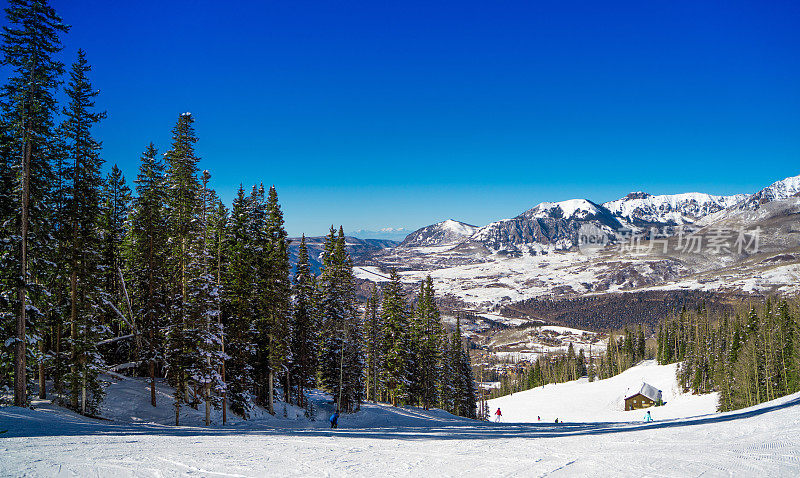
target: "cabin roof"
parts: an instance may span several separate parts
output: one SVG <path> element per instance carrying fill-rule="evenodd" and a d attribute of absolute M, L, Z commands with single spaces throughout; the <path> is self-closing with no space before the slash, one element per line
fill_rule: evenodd
<path fill-rule="evenodd" d="M 632 393 L 628 393 L 625 398 L 626 400 L 640 394 L 647 398 L 656 402 L 662 399 L 662 391 L 648 384 L 643 382 L 639 388 L 632 389 Z"/>

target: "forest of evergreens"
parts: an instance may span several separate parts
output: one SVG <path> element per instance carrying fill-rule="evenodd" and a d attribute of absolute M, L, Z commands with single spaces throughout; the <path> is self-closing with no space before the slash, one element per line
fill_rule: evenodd
<path fill-rule="evenodd" d="M 441 323 L 430 278 L 422 286 L 414 302 L 403 297 L 396 272 L 381 292 L 376 287 L 366 307 L 356 301 L 353 272 L 342 229 L 331 228 L 325 243 L 320 276 L 312 274 L 303 237 L 296 266 L 290 263 L 283 215 L 275 187 L 240 188 L 229 209 L 212 188 L 212 173 L 200 169 L 193 114 L 179 114 L 163 154 L 153 143 L 144 144 L 132 190 L 116 164 L 107 169 L 94 127 L 104 118 L 87 53 L 79 50 L 66 79 L 60 38 L 70 29 L 45 0 L 10 0 L 2 38 L 2 63 L 11 75 L 0 94 L 0 395 L 26 407 L 33 392 L 87 415 L 97 414 L 104 395 L 103 374 L 112 371 L 150 378 L 152 406 L 156 405 L 155 383 L 164 378 L 174 389 L 175 424 L 180 424 L 182 407 L 205 408 L 208 425 L 211 407 L 223 407 L 247 419 L 256 404 L 273 413 L 276 399 L 308 407 L 305 392 L 314 386 L 327 390 L 340 411 L 356 411 L 364 400 L 385 400 L 397 405 L 437 406 L 464 416 L 475 417 L 475 390 L 459 327 L 450 335 Z"/>
<path fill-rule="evenodd" d="M 719 411 L 726 411 L 756 405 L 800 390 L 800 329 L 797 306 L 783 300 L 768 300 L 762 304 L 749 306 L 731 314 L 715 314 L 702 307 L 695 310 L 684 310 L 670 317 L 659 327 L 657 356 L 660 364 L 681 362 L 678 371 L 678 379 L 684 390 L 696 393 L 719 392 Z"/>

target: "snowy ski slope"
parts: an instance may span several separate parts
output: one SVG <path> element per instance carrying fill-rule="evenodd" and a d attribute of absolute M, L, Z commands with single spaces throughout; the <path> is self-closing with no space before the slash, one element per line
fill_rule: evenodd
<path fill-rule="evenodd" d="M 662 419 L 658 413 L 654 423 L 604 421 L 555 423 L 485 423 L 458 418 L 438 410 L 427 411 L 368 404 L 358 414 L 342 416 L 338 430 L 330 430 L 323 418 L 313 423 L 295 416 L 259 418 L 226 426 L 171 426 L 144 419 L 124 422 L 91 420 L 49 405 L 34 410 L 11 407 L 0 408 L 0 447 L 0 476 L 347 476 L 570 476 L 800 476 L 800 393 L 749 409 L 690 418 Z M 327 413 L 324 395 L 317 396 L 321 416 Z M 669 404 L 653 410 L 666 411 Z M 127 393 L 137 387 L 125 386 Z"/>
<path fill-rule="evenodd" d="M 597 422 L 621 422 L 642 420 L 644 411 L 624 411 L 624 400 L 629 390 L 638 389 L 643 381 L 663 391 L 664 406 L 649 409 L 656 420 L 690 417 L 715 413 L 718 399 L 717 394 L 697 395 L 681 393 L 675 376 L 677 364 L 658 365 L 651 359 L 608 379 L 590 382 L 585 378 L 570 382 L 548 385 L 502 397 L 488 401 L 492 414 L 500 406 L 505 420 L 519 422 L 536 422 L 539 416 L 544 422 L 552 422 L 556 419 L 568 421 Z"/>

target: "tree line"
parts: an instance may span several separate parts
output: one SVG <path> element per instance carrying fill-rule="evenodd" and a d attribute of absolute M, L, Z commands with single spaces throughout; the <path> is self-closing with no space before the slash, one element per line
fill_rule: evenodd
<path fill-rule="evenodd" d="M 653 358 L 653 351 L 647 347 L 645 329 L 642 324 L 635 328 L 626 326 L 621 332 L 609 332 L 606 348 L 597 359 L 592 356 L 588 357 L 582 348 L 576 353 L 573 343 L 569 343 L 566 353 L 550 353 L 538 356 L 534 362 L 501 376 L 499 388 L 492 390 L 490 397 L 494 398 L 554 383 L 560 383 L 576 380 L 585 376 L 590 381 L 612 377 L 626 370 L 642 360 Z"/>
<path fill-rule="evenodd" d="M 759 404 L 800 390 L 800 322 L 796 307 L 785 300 L 768 301 L 728 314 L 715 314 L 703 307 L 692 310 L 684 310 L 667 318 L 658 330 L 658 362 L 664 364 L 679 362 L 677 377 L 684 390 L 699 393 L 719 392 L 719 411 L 728 411 Z"/>
<path fill-rule="evenodd" d="M 156 383 L 163 378 L 172 386 L 176 425 L 184 407 L 205 408 L 206 425 L 212 408 L 229 409 L 247 419 L 257 404 L 274 413 L 275 398 L 309 407 L 305 391 L 315 386 L 330 392 L 339 410 L 356 411 L 364 399 L 391 401 L 394 405 L 440 406 L 461 415 L 474 416 L 474 386 L 458 326 L 450 338 L 443 330 L 430 279 L 423 284 L 413 312 L 401 295 L 397 273 L 383 291 L 379 305 L 377 288 L 362 314 L 355 296 L 355 281 L 343 231 L 332 227 L 325 241 L 320 275 L 313 274 L 303 236 L 295 268 L 290 262 L 284 220 L 275 187 L 253 186 L 247 193 L 241 185 L 229 210 L 210 185 L 211 173 L 199 169 L 192 114 L 178 115 L 167 150 L 161 155 L 153 143 L 144 148 L 132 191 L 116 164 L 104 177 L 101 144 L 92 131 L 106 114 L 97 108 L 86 52 L 79 50 L 63 92 L 68 101 L 61 107 L 55 99 L 63 84 L 64 65 L 58 58 L 66 25 L 45 0 L 10 0 L 2 40 L 3 64 L 13 72 L 0 93 L 0 328 L 4 342 L 0 350 L 0 387 L 24 407 L 32 390 L 46 399 L 49 383 L 57 401 L 87 415 L 97 414 L 104 395 L 101 373 L 126 371 L 149 377 L 151 405 L 157 405 Z"/>
<path fill-rule="evenodd" d="M 452 334 L 448 337 L 441 320 L 430 275 L 421 285 L 414 303 L 409 303 L 403 295 L 399 274 L 393 269 L 390 274 L 390 280 L 383 286 L 380 299 L 376 285 L 372 287 L 372 295 L 367 304 L 365 321 L 367 376 L 366 396 L 368 400 L 387 401 L 395 405 L 407 404 L 420 406 L 424 408 L 438 407 L 454 414 L 476 419 L 476 393 L 470 357 L 464 346 L 459 317 Z"/>

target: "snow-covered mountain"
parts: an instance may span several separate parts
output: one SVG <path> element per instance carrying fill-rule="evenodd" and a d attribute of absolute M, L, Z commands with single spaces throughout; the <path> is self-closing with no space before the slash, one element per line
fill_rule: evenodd
<path fill-rule="evenodd" d="M 742 209 L 746 208 L 751 209 L 757 209 L 762 205 L 769 202 L 786 199 L 800 195 L 800 175 L 778 181 L 748 197 L 739 207 Z"/>
<path fill-rule="evenodd" d="M 535 253 L 546 249 L 557 250 L 567 250 L 577 245 L 578 230 L 589 228 L 594 232 L 614 239 L 616 232 L 624 226 L 605 208 L 585 199 L 573 199 L 560 202 L 544 202 L 513 218 L 494 222 L 477 230 L 470 239 L 483 245 L 491 250 L 509 252 L 530 252 Z"/>
<path fill-rule="evenodd" d="M 383 250 L 397 246 L 400 242 L 383 239 L 361 239 L 354 237 L 346 236 L 345 242 L 347 251 L 355 261 L 359 261 L 364 257 L 377 252 Z M 310 265 L 313 272 L 319 274 L 321 267 L 321 255 L 324 250 L 324 244 L 327 236 L 320 236 L 316 237 L 306 237 L 306 244 L 308 251 Z M 296 264 L 301 238 L 290 238 L 289 255 L 292 264 Z"/>
<path fill-rule="evenodd" d="M 463 241 L 473 235 L 478 228 L 472 225 L 450 219 L 428 226 L 422 228 L 410 234 L 404 239 L 400 245 L 402 247 L 431 247 L 449 245 L 453 245 Z"/>
<path fill-rule="evenodd" d="M 669 195 L 652 195 L 645 192 L 633 192 L 620 199 L 607 202 L 603 204 L 613 215 L 635 226 L 664 225 L 674 225 L 691 224 L 708 215 L 730 207 L 746 199 L 748 195 L 742 194 L 727 196 L 718 196 L 702 193 L 688 193 Z"/>
<path fill-rule="evenodd" d="M 692 290 L 755 293 L 797 293 L 800 289 L 800 233 L 797 219 L 800 215 L 800 175 L 779 181 L 752 195 L 717 196 L 699 193 L 656 196 L 644 193 L 634 193 L 603 205 L 584 199 L 542 203 L 513 218 L 494 222 L 479 228 L 470 236 L 468 227 L 456 234 L 441 233 L 443 223 L 423 228 L 404 242 L 404 247 L 390 247 L 364 255 L 366 259 L 356 263 L 384 276 L 391 267 L 400 270 L 404 281 L 411 285 L 431 274 L 439 294 L 487 310 L 528 298 L 546 296 L 569 297 L 637 290 Z M 620 229 L 632 228 L 641 232 L 651 226 L 659 227 L 659 234 L 672 235 L 665 244 L 663 235 L 657 236 L 658 242 L 641 238 L 646 249 L 636 253 L 620 235 Z M 594 248 L 590 254 L 575 245 L 585 232 L 608 239 L 609 247 Z M 692 234 L 696 242 L 689 249 L 685 234 Z M 380 275 L 364 273 L 363 279 L 374 280 Z M 761 232 L 756 242 L 752 230 Z M 691 224 L 689 229 L 678 227 Z"/>
<path fill-rule="evenodd" d="M 360 229 L 344 233 L 348 236 L 366 240 L 367 239 L 376 239 L 397 241 L 400 242 L 409 234 L 410 230 L 403 227 L 386 227 L 375 230 L 369 229 Z"/>

